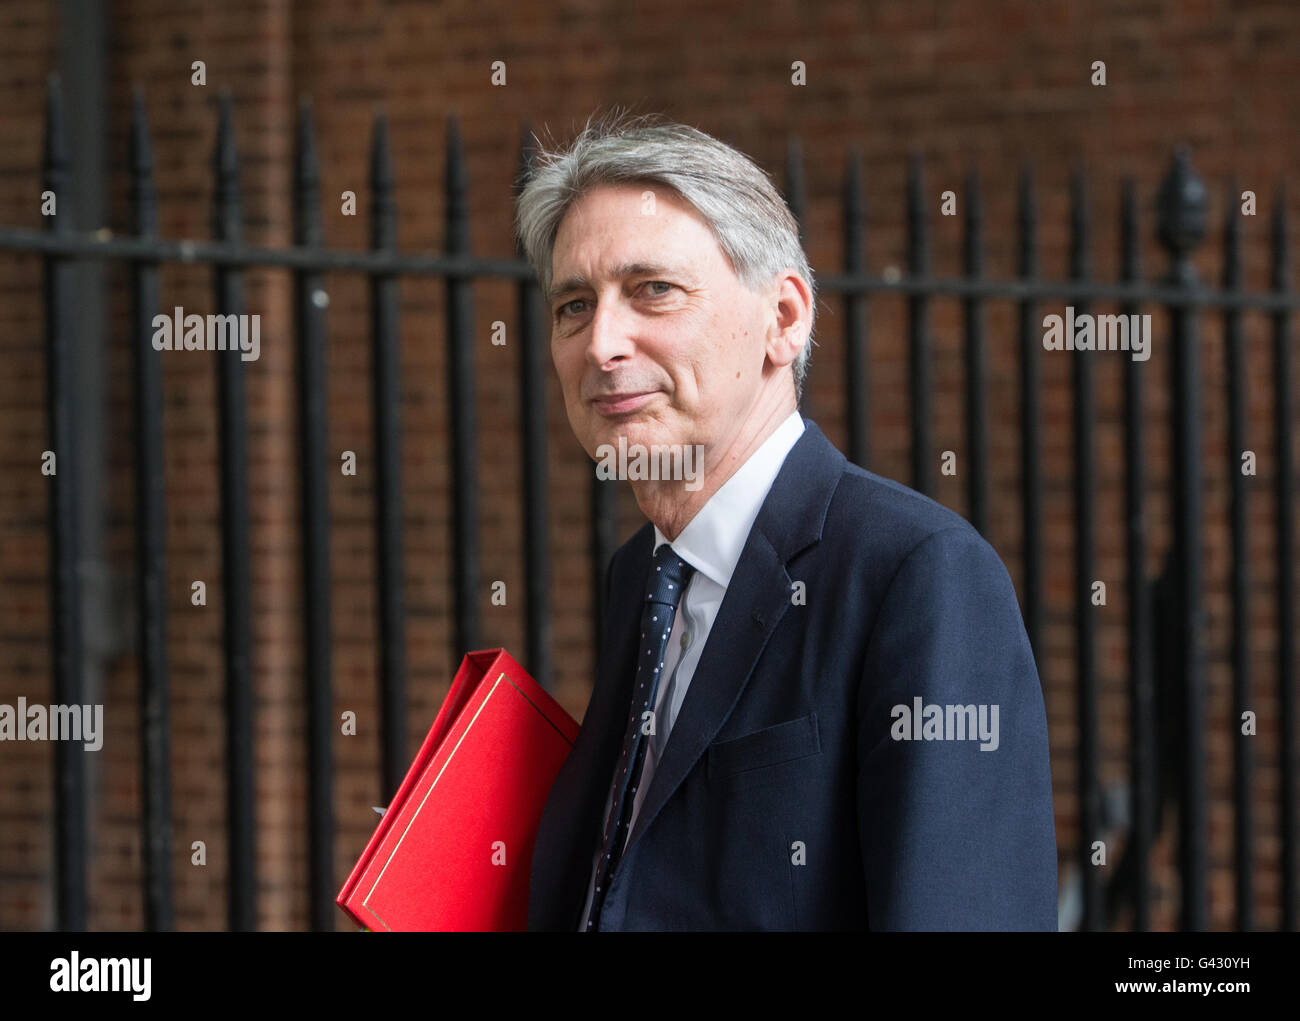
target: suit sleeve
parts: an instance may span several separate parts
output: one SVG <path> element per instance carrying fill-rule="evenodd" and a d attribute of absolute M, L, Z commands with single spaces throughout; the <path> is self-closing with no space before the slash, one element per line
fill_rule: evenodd
<path fill-rule="evenodd" d="M 877 930 L 1055 930 L 1057 926 L 1057 863 L 1046 718 L 1041 688 L 1013 586 L 997 553 L 972 529 L 961 527 L 933 532 L 905 557 L 885 591 L 867 648 L 858 701 L 858 814 L 870 929 Z M 973 720 L 976 733 L 962 735 L 957 726 Z"/>

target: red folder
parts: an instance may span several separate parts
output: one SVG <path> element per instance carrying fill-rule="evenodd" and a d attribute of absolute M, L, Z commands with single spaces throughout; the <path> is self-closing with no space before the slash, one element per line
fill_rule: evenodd
<path fill-rule="evenodd" d="M 577 737 L 580 727 L 503 648 L 467 653 L 448 694 L 410 769 L 335 902 L 357 922 L 370 931 L 524 931 L 527 926 L 529 877 L 533 846 L 543 807 L 554 780 Z"/>

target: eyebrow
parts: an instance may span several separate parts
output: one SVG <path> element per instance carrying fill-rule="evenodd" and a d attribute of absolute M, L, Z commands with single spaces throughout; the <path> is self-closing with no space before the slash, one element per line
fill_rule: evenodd
<path fill-rule="evenodd" d="M 667 266 L 657 263 L 634 262 L 622 264 L 613 268 L 612 275 L 616 278 L 651 275 L 656 276 L 680 277 L 687 276 L 683 268 Z M 581 275 L 573 275 L 553 285 L 548 292 L 548 301 L 553 303 L 562 297 L 577 291 L 593 289 L 588 278 Z"/>

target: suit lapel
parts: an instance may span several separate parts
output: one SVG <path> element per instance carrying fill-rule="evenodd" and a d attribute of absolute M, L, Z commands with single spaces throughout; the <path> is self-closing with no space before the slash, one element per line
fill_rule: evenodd
<path fill-rule="evenodd" d="M 785 566 L 791 558 L 819 539 L 829 504 L 846 460 L 813 422 L 807 420 L 805 430 L 788 455 L 751 529 L 676 720 L 637 817 L 623 858 L 630 857 L 631 849 L 722 728 L 743 691 L 770 636 L 791 604 L 791 580 Z M 622 686 L 620 727 L 626 723 L 633 678 L 629 676 Z M 649 570 L 649 553 L 642 560 L 642 586 Z M 603 780 L 608 785 L 613 766 L 612 758 Z M 636 629 L 637 614 L 629 613 L 633 634 Z"/>

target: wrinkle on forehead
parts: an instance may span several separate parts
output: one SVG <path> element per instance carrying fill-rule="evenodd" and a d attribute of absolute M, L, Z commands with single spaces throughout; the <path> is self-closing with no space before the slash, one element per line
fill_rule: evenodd
<path fill-rule="evenodd" d="M 644 274 L 689 275 L 699 278 L 714 271 L 713 262 L 735 273 L 730 259 L 722 249 L 713 230 L 697 209 L 671 188 L 636 184 L 601 185 L 574 201 L 560 223 L 552 253 L 552 268 L 562 240 L 568 241 L 568 253 L 580 252 L 578 261 L 591 258 L 590 248 L 607 249 L 618 244 L 625 247 L 602 253 L 619 263 L 604 274 L 613 279 Z M 577 290 L 594 290 L 592 279 L 582 272 L 564 272 L 555 274 L 547 295 L 550 302 Z M 620 230 L 635 217 L 639 222 L 652 217 L 658 221 L 656 235 L 648 239 L 641 223 Z M 645 214 L 645 191 L 655 192 L 655 214 Z M 661 205 L 675 215 L 664 217 L 657 215 Z M 647 247 L 629 245 L 628 241 L 646 241 Z M 575 228 L 574 219 L 589 221 Z M 579 238 L 571 235 L 581 228 Z"/>

